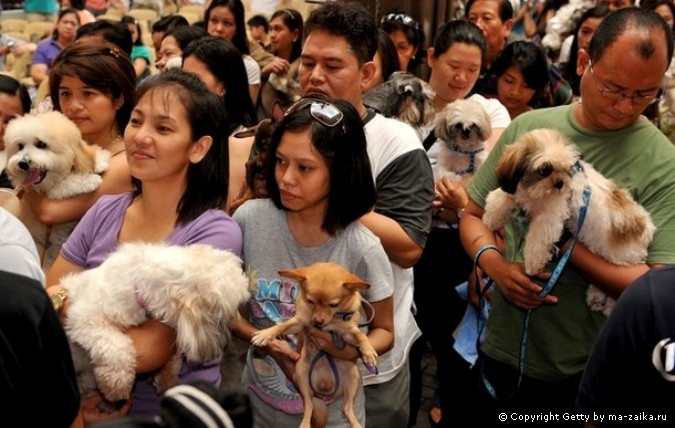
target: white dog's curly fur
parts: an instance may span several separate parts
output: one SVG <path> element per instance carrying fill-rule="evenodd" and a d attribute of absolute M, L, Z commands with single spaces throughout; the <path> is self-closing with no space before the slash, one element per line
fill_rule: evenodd
<path fill-rule="evenodd" d="M 98 146 L 90 145 L 83 141 L 79 128 L 63 114 L 56 111 L 39 114 L 28 114 L 12 120 L 7 126 L 4 136 L 7 155 L 6 170 L 8 177 L 17 191 L 45 193 L 49 199 L 64 199 L 77 195 L 92 192 L 98 188 L 103 180 L 100 174 L 108 169 L 110 153 Z M 52 264 L 59 252 L 62 244 L 73 229 L 76 223 L 72 222 L 49 227 L 40 222 L 32 211 L 26 200 L 10 199 L 4 207 L 21 219 L 31 232 L 41 255 L 43 269 L 47 270 Z"/>
<path fill-rule="evenodd" d="M 68 293 L 68 307 L 65 328 L 70 341 L 84 349 L 92 365 L 97 387 L 106 398 L 112 402 L 129 398 L 136 375 L 136 352 L 131 339 L 125 332 L 128 327 L 140 325 L 151 318 L 176 329 L 176 356 L 155 375 L 155 385 L 159 394 L 177 383 L 182 357 L 191 362 L 205 362 L 220 357 L 230 338 L 228 326 L 238 316 L 238 307 L 249 299 L 249 280 L 242 270 L 241 259 L 229 251 L 219 250 L 205 244 L 182 246 L 146 243 L 122 243 L 99 267 L 63 277 L 61 283 Z M 78 374 L 86 375 L 86 368 L 76 367 Z M 88 361 L 76 361 L 76 365 L 86 365 Z M 93 391 L 82 390 L 83 397 Z M 91 388 L 81 384 L 81 389 Z"/>
<path fill-rule="evenodd" d="M 486 159 L 488 152 L 485 142 L 490 136 L 492 132 L 490 117 L 480 103 L 467 99 L 459 99 L 447 105 L 436 115 L 435 135 L 444 143 L 440 145 L 437 162 L 433 167 L 435 182 L 448 175 L 453 181 L 460 181 L 463 176 L 474 173 Z"/>
<path fill-rule="evenodd" d="M 530 221 L 524 249 L 524 262 L 526 274 L 533 275 L 542 271 L 551 259 L 554 245 L 561 237 L 565 228 L 574 235 L 578 233 L 578 241 L 582 243 L 592 252 L 617 265 L 633 264 L 645 261 L 655 229 L 648 212 L 632 198 L 629 192 L 603 176 L 589 163 L 582 161 L 577 148 L 566 136 L 552 129 L 537 129 L 524 134 L 515 142 L 506 148 L 497 165 L 496 174 L 501 187 L 488 193 L 483 221 L 490 230 L 497 230 L 507 222 L 515 208 L 519 207 L 528 214 Z M 591 309 L 609 314 L 615 302 L 595 286 L 590 285 L 587 300 Z M 587 186 L 590 190 L 590 200 L 582 228 L 578 231 L 578 221 L 583 201 L 583 192 Z"/>

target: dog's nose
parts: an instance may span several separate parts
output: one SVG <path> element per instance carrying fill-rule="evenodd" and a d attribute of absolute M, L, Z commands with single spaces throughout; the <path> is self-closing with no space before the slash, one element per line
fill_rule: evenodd
<path fill-rule="evenodd" d="M 462 135 L 463 139 L 468 139 L 471 135 L 472 128 L 463 128 L 462 131 Z"/>
<path fill-rule="evenodd" d="M 558 189 L 559 190 L 563 188 L 564 184 L 562 180 L 557 180 L 554 184 L 554 188 Z"/>
<path fill-rule="evenodd" d="M 19 161 L 18 165 L 20 169 L 26 171 L 30 169 L 30 165 L 28 161 L 22 160 L 20 161 Z"/>

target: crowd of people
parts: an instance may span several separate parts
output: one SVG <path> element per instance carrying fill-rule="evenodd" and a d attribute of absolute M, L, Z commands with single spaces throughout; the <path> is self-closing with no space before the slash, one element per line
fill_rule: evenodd
<path fill-rule="evenodd" d="M 203 19 L 191 24 L 179 14 L 164 15 L 150 26 L 152 45 L 146 44 L 139 21 L 128 14 L 115 21 L 94 18 L 114 6 L 128 12 L 130 5 L 120 2 L 70 1 L 59 9 L 25 9 L 55 23 L 52 34 L 27 49 L 34 55 L 29 74 L 42 91 L 33 92 L 13 77 L 0 75 L 0 163 L 5 166 L 3 132 L 14 117 L 54 109 L 76 123 L 86 143 L 110 151 L 110 164 L 96 191 L 58 200 L 33 192 L 21 192 L 38 219 L 47 226 L 78 221 L 52 266 L 41 266 L 31 235 L 9 212 L 0 207 L 0 288 L 5 290 L 0 328 L 0 396 L 9 398 L 9 413 L 42 426 L 157 426 L 178 426 L 188 420 L 195 426 L 299 426 L 304 410 L 294 371 L 300 354 L 294 337 L 277 338 L 261 348 L 247 345 L 256 332 L 293 316 L 300 284 L 278 273 L 320 262 L 337 262 L 371 285 L 362 295 L 372 313 L 363 328 L 379 357 L 376 372 L 362 367 L 353 411 L 363 427 L 415 427 L 422 396 L 422 358 L 430 345 L 437 367 L 436 403 L 428 417 L 433 426 L 497 425 L 501 416 L 527 411 L 603 415 L 585 426 L 611 426 L 609 415 L 645 412 L 668 415 L 668 398 L 675 397 L 671 268 L 675 261 L 675 188 L 673 126 L 675 122 L 673 44 L 675 5 L 671 0 L 608 2 L 469 0 L 461 5 L 462 16 L 444 23 L 428 38 L 419 19 L 401 8 L 375 16 L 358 2 L 336 0 L 314 6 L 309 13 L 283 7 L 249 17 L 241 0 L 212 0 L 203 5 Z M 183 359 L 179 383 L 194 388 L 158 394 L 152 375 L 172 357 L 176 331 L 153 319 L 126 331 L 137 351 L 136 380 L 130 399 L 111 403 L 101 394 L 81 398 L 62 322 L 68 315 L 68 297 L 60 279 L 101 265 L 121 243 L 136 241 L 184 245 L 202 243 L 237 254 L 251 280 L 251 298 L 229 330 L 246 350 L 235 356 L 241 366 L 229 402 L 217 392 L 225 377 L 220 359 L 196 365 Z M 482 220 L 489 193 L 505 185 L 496 170 L 502 154 L 526 132 L 551 127 L 570 137 L 585 161 L 626 190 L 646 209 L 657 228 L 645 261 L 628 265 L 613 264 L 565 234 L 551 251 L 568 262 L 562 272 L 527 275 L 522 260 L 529 219 L 524 212 L 513 213 L 501 230 L 491 231 Z M 433 170 L 446 143 L 436 133 L 433 116 L 460 99 L 475 102 L 486 112 L 491 130 L 483 165 L 465 171 L 462 180 L 435 178 Z M 399 73 L 409 73 L 425 85 L 431 119 L 415 126 L 365 105 L 363 95 Z M 490 304 L 470 360 L 455 344 L 456 332 L 466 327 L 466 312 Z M 308 335 L 319 350 L 335 358 L 358 361 L 361 350 L 349 344 L 337 345 L 330 334 L 314 327 Z M 619 301 L 609 317 L 588 307 L 585 295 L 591 283 Z M 216 413 L 214 425 L 200 419 L 205 412 L 185 403 L 198 395 L 200 406 L 225 408 L 233 417 Z M 340 397 L 328 403 L 329 426 L 347 426 Z M 249 170 L 258 161 L 267 198 L 253 197 Z M 0 206 L 13 200 L 15 191 L 5 172 L 0 175 Z M 264 163 L 261 156 L 259 123 L 272 126 Z M 47 413 L 34 411 L 36 399 L 49 404 Z M 552 292 L 541 293 L 550 276 L 557 278 Z M 456 290 L 468 283 L 468 299 Z"/>

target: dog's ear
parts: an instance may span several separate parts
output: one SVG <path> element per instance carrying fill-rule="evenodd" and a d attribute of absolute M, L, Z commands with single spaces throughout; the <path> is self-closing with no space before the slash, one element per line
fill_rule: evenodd
<path fill-rule="evenodd" d="M 285 112 L 281 104 L 278 100 L 276 100 L 273 105 L 271 113 L 271 118 L 274 123 L 278 123 L 279 122 L 284 118 Z"/>
<path fill-rule="evenodd" d="M 343 285 L 347 290 L 352 291 L 370 289 L 370 284 L 366 282 L 357 276 L 350 273 L 344 280 Z"/>
<path fill-rule="evenodd" d="M 299 269 L 287 270 L 280 270 L 278 271 L 279 275 L 290 278 L 294 279 L 301 282 L 305 281 L 307 278 L 307 273 L 306 273 L 304 268 L 297 268 Z"/>
<path fill-rule="evenodd" d="M 512 146 L 506 148 L 502 156 L 498 162 L 495 172 L 499 183 L 503 191 L 510 194 L 515 194 L 518 184 L 525 174 L 529 157 L 528 152 L 524 149 Z"/>
<path fill-rule="evenodd" d="M 74 149 L 74 153 L 73 170 L 77 172 L 91 172 L 95 170 L 96 157 L 95 153 L 93 149 L 87 145 L 87 143 L 81 140 Z"/>

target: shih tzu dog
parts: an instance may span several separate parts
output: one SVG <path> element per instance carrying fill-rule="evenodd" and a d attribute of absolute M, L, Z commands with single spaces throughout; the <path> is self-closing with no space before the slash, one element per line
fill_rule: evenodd
<path fill-rule="evenodd" d="M 416 128 L 430 124 L 434 119 L 436 111 L 433 101 L 435 94 L 427 83 L 410 73 L 404 72 L 395 72 L 384 82 L 363 94 L 363 103 L 384 116 L 398 119 Z"/>
<path fill-rule="evenodd" d="M 486 159 L 488 152 L 485 143 L 492 133 L 490 117 L 482 106 L 478 102 L 467 99 L 458 99 L 444 107 L 437 115 L 434 131 L 438 139 L 442 140 L 439 150 L 437 163 L 433 166 L 435 182 L 448 175 L 454 181 L 459 181 L 463 176 L 474 173 Z"/>
<path fill-rule="evenodd" d="M 241 261 L 235 254 L 203 244 L 183 246 L 145 243 L 123 243 L 99 267 L 66 276 L 60 281 L 68 294 L 69 305 L 65 322 L 65 329 L 70 342 L 82 397 L 99 390 L 111 402 L 127 399 L 131 393 L 136 374 L 136 352 L 131 339 L 125 332 L 128 327 L 140 325 L 151 318 L 172 327 L 176 332 L 176 355 L 154 375 L 154 384 L 160 394 L 177 383 L 183 358 L 191 363 L 202 363 L 220 357 L 230 337 L 228 326 L 238 315 L 238 307 L 250 298 L 249 280 L 242 270 Z"/>
<path fill-rule="evenodd" d="M 520 208 L 528 215 L 530 220 L 524 248 L 524 264 L 527 274 L 533 275 L 542 271 L 551 259 L 554 246 L 566 229 L 592 252 L 617 265 L 635 264 L 646 260 L 655 229 L 648 212 L 632 198 L 629 192 L 603 176 L 589 163 L 582 161 L 577 148 L 566 136 L 552 129 L 537 129 L 524 134 L 505 150 L 496 167 L 496 174 L 501 187 L 488 193 L 483 221 L 490 230 L 497 230 L 507 222 L 515 208 Z M 592 284 L 588 291 L 587 301 L 591 309 L 609 314 L 615 302 Z M 581 207 L 585 204 L 583 194 L 585 189 L 590 189 L 590 199 L 581 230 L 577 230 Z"/>
<path fill-rule="evenodd" d="M 108 169 L 111 153 L 95 145 L 90 145 L 85 142 L 78 127 L 64 115 L 56 110 L 38 114 L 29 114 L 13 119 L 7 126 L 4 136 L 6 146 L 7 160 L 6 172 L 17 193 L 15 198 L 8 199 L 4 206 L 24 223 L 30 231 L 41 255 L 42 266 L 45 271 L 49 268 L 59 253 L 62 244 L 75 227 L 76 221 L 52 226 L 48 226 L 40 222 L 28 203 L 22 196 L 25 192 L 35 192 L 43 194 L 52 199 L 62 199 L 95 191 L 102 182 L 101 174 Z"/>

